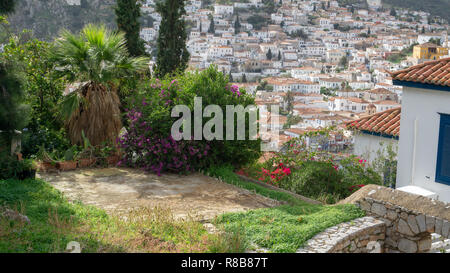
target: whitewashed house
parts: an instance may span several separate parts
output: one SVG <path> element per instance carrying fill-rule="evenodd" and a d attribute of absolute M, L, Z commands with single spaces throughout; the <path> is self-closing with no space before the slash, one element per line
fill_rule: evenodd
<path fill-rule="evenodd" d="M 407 191 L 416 192 L 426 196 L 433 197 L 446 202 L 450 202 L 450 57 L 440 60 L 424 63 L 392 74 L 394 84 L 404 87 L 402 103 L 402 111 L 401 122 L 397 184 L 399 188 L 406 187 Z"/>
<path fill-rule="evenodd" d="M 355 121 L 347 123 L 347 127 L 355 130 L 354 137 L 354 154 L 371 163 L 381 154 L 387 155 L 386 154 L 388 144 L 392 146 L 393 151 L 397 151 L 398 147 L 398 142 L 400 131 L 401 108 L 397 108 L 391 110 L 385 111 L 364 117 Z"/>

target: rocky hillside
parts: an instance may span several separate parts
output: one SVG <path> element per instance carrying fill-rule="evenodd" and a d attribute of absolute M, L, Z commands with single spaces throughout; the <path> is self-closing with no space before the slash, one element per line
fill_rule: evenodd
<path fill-rule="evenodd" d="M 60 29 L 65 28 L 72 31 L 79 31 L 86 23 L 103 23 L 112 28 L 115 27 L 115 18 L 113 6 L 116 0 L 18 0 L 15 14 L 9 16 L 9 20 L 14 31 L 18 32 L 24 29 L 29 29 L 33 31 L 34 35 L 38 38 L 46 40 L 52 40 L 58 33 Z"/>
<path fill-rule="evenodd" d="M 433 16 L 438 16 L 450 22 L 450 12 L 448 12 L 450 9 L 450 0 L 382 0 L 383 6 L 386 8 L 396 7 L 397 8 L 403 8 L 418 11 L 422 11 L 430 13 Z M 338 0 L 339 4 L 343 6 L 348 5 L 352 5 L 367 6 L 367 0 Z"/>

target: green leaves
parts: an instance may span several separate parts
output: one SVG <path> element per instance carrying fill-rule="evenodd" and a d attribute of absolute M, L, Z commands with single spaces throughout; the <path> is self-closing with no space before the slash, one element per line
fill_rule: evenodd
<path fill-rule="evenodd" d="M 186 47 L 186 42 L 187 36 L 183 17 L 186 13 L 183 0 L 169 0 L 163 1 L 157 3 L 156 9 L 162 16 L 158 39 L 158 51 L 156 73 L 158 77 L 162 78 L 168 74 L 173 75 L 178 72 L 183 72 L 187 67 L 190 55 Z"/>
<path fill-rule="evenodd" d="M 62 120 L 67 120 L 72 116 L 73 112 L 79 108 L 81 106 L 86 104 L 86 100 L 85 99 L 80 92 L 75 91 L 64 97 L 63 101 L 61 103 L 60 112 L 60 116 Z"/>
<path fill-rule="evenodd" d="M 60 77 L 64 77 L 70 82 L 78 82 L 91 81 L 97 84 L 109 84 L 116 79 L 130 75 L 132 72 L 143 71 L 147 66 L 149 59 L 144 57 L 134 58 L 130 57 L 126 47 L 126 41 L 124 33 L 113 33 L 104 26 L 88 25 L 82 30 L 80 34 L 73 34 L 67 31 L 63 31 L 60 38 L 55 41 L 55 49 L 52 54 L 52 59 L 57 65 L 57 73 Z"/>

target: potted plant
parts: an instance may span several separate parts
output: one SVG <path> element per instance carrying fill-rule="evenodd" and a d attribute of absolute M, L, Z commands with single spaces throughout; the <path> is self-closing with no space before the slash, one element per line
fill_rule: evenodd
<path fill-rule="evenodd" d="M 36 158 L 39 162 L 37 168 L 39 170 L 46 171 L 52 171 L 56 170 L 56 162 L 49 154 L 45 149 L 44 146 L 41 146 L 36 156 Z"/>
<path fill-rule="evenodd" d="M 61 171 L 66 171 L 75 170 L 77 167 L 77 161 L 74 160 L 75 156 L 76 149 L 73 147 L 71 147 L 65 152 L 64 157 L 64 161 L 61 161 L 57 163 L 57 168 Z"/>
<path fill-rule="evenodd" d="M 79 168 L 85 168 L 92 167 L 96 162 L 97 161 L 94 155 L 94 150 L 89 140 L 85 137 L 84 132 L 83 130 L 82 132 L 82 136 L 84 141 L 84 145 L 82 151 L 78 154 L 77 159 Z"/>
<path fill-rule="evenodd" d="M 118 163 L 120 159 L 117 149 L 115 146 L 105 142 L 100 146 L 95 147 L 95 152 L 96 156 L 99 160 L 100 164 L 104 165 L 105 166 L 116 166 Z"/>
<path fill-rule="evenodd" d="M 107 147 L 105 147 L 106 151 L 105 152 L 107 155 L 106 160 L 109 166 L 116 166 L 118 163 L 120 159 L 120 157 L 116 148 L 117 147 L 111 146 Z"/>

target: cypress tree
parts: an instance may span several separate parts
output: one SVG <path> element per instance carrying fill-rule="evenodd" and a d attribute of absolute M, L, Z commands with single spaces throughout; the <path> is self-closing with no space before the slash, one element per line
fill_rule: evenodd
<path fill-rule="evenodd" d="M 210 20 L 210 25 L 208 31 L 209 33 L 214 34 L 215 32 L 215 26 L 213 17 L 211 17 Z"/>
<path fill-rule="evenodd" d="M 184 71 L 187 67 L 190 55 L 187 49 L 186 44 L 187 35 L 185 27 L 185 22 L 182 16 L 186 14 L 184 0 L 165 0 L 157 3 L 156 7 L 156 11 L 161 14 L 162 19 L 159 31 L 159 36 L 157 42 L 158 46 L 158 50 L 156 66 L 156 75 L 159 77 L 163 77 L 168 74 L 172 74 L 178 71 Z"/>
<path fill-rule="evenodd" d="M 267 59 L 268 60 L 272 60 L 272 56 L 273 58 L 272 53 L 271 49 L 269 49 L 266 55 Z"/>
<path fill-rule="evenodd" d="M 119 31 L 123 31 L 125 33 L 125 37 L 127 41 L 127 47 L 129 52 L 131 56 L 140 56 L 146 54 L 145 49 L 145 45 L 144 41 L 140 37 L 140 24 L 139 19 L 141 15 L 141 3 L 137 0 L 117 0 L 117 4 L 115 7 L 116 21 Z"/>
<path fill-rule="evenodd" d="M 237 18 L 235 22 L 235 34 L 241 33 L 240 32 L 241 26 L 239 18 L 239 15 L 237 15 Z"/>

